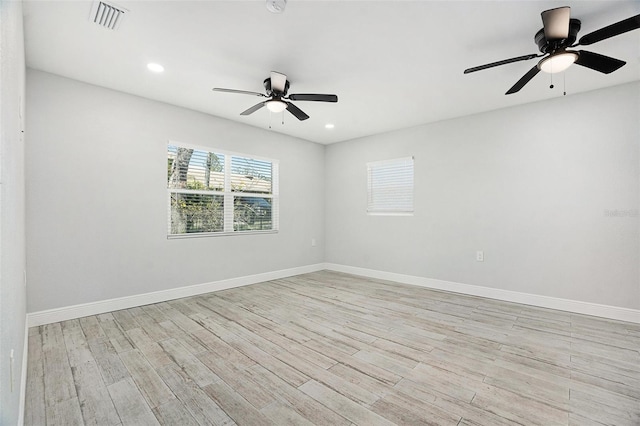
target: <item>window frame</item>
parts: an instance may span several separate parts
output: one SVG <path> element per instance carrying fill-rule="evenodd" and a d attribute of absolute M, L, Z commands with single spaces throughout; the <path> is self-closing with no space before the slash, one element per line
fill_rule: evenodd
<path fill-rule="evenodd" d="M 413 216 L 415 211 L 415 159 L 413 156 L 402 157 L 390 159 L 366 162 L 367 176 L 367 206 L 366 211 L 367 215 L 376 216 Z M 403 168 L 409 160 L 411 165 L 410 170 L 410 208 L 396 206 L 389 208 L 375 208 L 373 199 L 375 188 L 372 179 L 372 170 L 376 167 L 391 166 L 396 165 Z"/>
<path fill-rule="evenodd" d="M 167 154 L 170 146 L 191 149 L 204 152 L 224 155 L 224 186 L 222 191 L 183 189 L 169 188 L 167 183 L 167 225 L 166 230 L 168 239 L 198 238 L 243 235 L 270 234 L 279 233 L 279 160 L 221 149 L 169 140 L 165 148 L 165 155 Z M 199 232 L 176 234 L 171 234 L 171 197 L 173 193 L 211 195 L 223 196 L 223 230 L 212 232 Z M 271 164 L 271 193 L 267 194 L 248 191 L 233 191 L 231 184 L 232 179 L 231 174 L 232 170 L 231 163 L 233 157 L 267 162 Z M 262 198 L 271 198 L 271 214 L 272 228 L 264 230 L 234 230 L 234 199 L 239 197 Z M 167 181 L 167 175 L 164 180 Z"/>

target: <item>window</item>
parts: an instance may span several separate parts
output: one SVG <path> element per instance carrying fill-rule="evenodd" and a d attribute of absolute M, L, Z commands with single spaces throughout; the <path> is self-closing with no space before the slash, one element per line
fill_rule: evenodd
<path fill-rule="evenodd" d="M 412 215 L 414 210 L 413 203 L 413 157 L 407 157 L 398 159 L 379 161 L 367 163 L 368 198 L 367 213 L 379 215 Z"/>
<path fill-rule="evenodd" d="M 195 235 L 199 236 L 218 235 L 253 232 L 272 232 L 278 230 L 278 162 L 273 160 L 259 159 L 239 154 L 234 154 L 217 150 L 213 151 L 186 146 L 169 144 L 167 150 L 168 226 L 168 237 Z"/>

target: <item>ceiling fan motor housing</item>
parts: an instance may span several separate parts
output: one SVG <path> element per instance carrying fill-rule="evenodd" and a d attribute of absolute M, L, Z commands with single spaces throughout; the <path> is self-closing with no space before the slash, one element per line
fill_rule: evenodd
<path fill-rule="evenodd" d="M 265 89 L 268 96 L 275 96 L 279 97 L 286 96 L 287 93 L 290 86 L 290 82 L 287 80 L 285 83 L 284 91 L 281 93 L 276 92 L 272 91 L 271 86 L 271 78 L 266 78 L 263 83 Z"/>
<path fill-rule="evenodd" d="M 537 44 L 541 53 L 552 53 L 560 49 L 563 49 L 572 45 L 577 40 L 577 35 L 581 28 L 581 21 L 577 19 L 570 19 L 568 37 L 567 39 L 551 40 L 547 40 L 545 37 L 544 28 L 540 29 L 536 34 L 534 38 L 536 44 Z"/>

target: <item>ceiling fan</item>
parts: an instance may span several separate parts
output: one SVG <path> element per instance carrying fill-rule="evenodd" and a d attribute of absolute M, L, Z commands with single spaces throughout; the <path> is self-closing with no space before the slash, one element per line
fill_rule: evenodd
<path fill-rule="evenodd" d="M 465 74 L 511 63 L 545 56 L 504 94 L 512 94 L 518 92 L 540 71 L 551 73 L 562 72 L 574 63 L 609 75 L 627 63 L 618 59 L 583 50 L 567 50 L 574 47 L 589 45 L 640 28 L 640 15 L 634 16 L 594 31 L 581 37 L 578 42 L 574 44 L 577 34 L 581 27 L 581 20 L 570 18 L 570 7 L 567 6 L 548 10 L 541 13 L 543 24 L 543 28 L 536 33 L 534 39 L 540 50 L 541 54 L 533 54 L 516 57 L 466 69 Z"/>
<path fill-rule="evenodd" d="M 270 77 L 265 79 L 263 83 L 266 91 L 266 95 L 262 93 L 240 90 L 220 88 L 213 88 L 213 91 L 244 94 L 269 98 L 268 100 L 259 103 L 241 113 L 241 115 L 249 115 L 265 106 L 272 112 L 278 113 L 284 111 L 285 109 L 301 121 L 309 118 L 309 116 L 289 101 L 303 101 L 338 102 L 338 96 L 331 94 L 293 94 L 287 95 L 290 83 L 287 79 L 286 75 L 272 71 Z"/>

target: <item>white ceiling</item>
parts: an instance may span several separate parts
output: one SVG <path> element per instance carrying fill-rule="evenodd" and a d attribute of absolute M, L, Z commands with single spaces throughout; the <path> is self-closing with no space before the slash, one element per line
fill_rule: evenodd
<path fill-rule="evenodd" d="M 573 17 L 583 21 L 579 37 L 599 28 L 640 13 L 640 1 L 320 1 L 290 0 L 283 15 L 268 13 L 264 1 L 117 1 L 113 3 L 129 10 L 118 31 L 107 30 L 89 21 L 91 1 L 44 1 L 24 0 L 26 53 L 28 67 L 203 112 L 251 125 L 282 133 L 325 144 L 456 117 L 562 96 L 563 79 L 569 95 L 640 79 L 640 29 L 582 48 L 628 61 L 624 67 L 608 76 L 574 64 L 564 75 L 555 75 L 555 89 L 549 89 L 550 74 L 540 73 L 518 93 L 505 97 L 505 92 L 537 62 L 532 59 L 463 76 L 464 68 L 539 51 L 532 38 L 542 26 L 540 11 L 569 4 Z M 261 100 L 251 96 L 212 92 L 213 86 L 263 92 L 262 82 L 272 69 L 287 74 L 291 84 L 290 93 L 333 93 L 339 96 L 339 103 L 295 102 L 312 117 L 302 123 L 289 114 L 271 114 L 265 108 L 247 117 L 238 114 Z M 165 66 L 164 74 L 153 74 L 146 69 L 147 62 L 157 62 Z M 324 129 L 326 122 L 336 124 L 333 130 Z"/>

